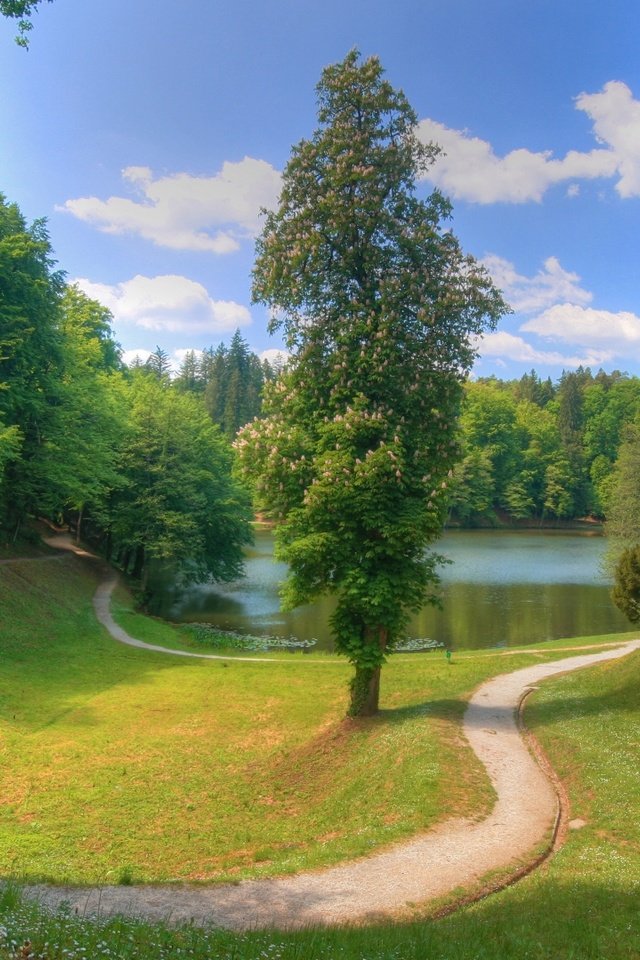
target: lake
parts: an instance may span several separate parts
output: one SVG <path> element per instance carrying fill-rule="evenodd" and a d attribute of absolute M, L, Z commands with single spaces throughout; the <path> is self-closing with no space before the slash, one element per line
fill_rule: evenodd
<path fill-rule="evenodd" d="M 601 569 L 606 540 L 596 532 L 477 530 L 473 531 L 448 531 L 435 547 L 453 562 L 441 568 L 443 610 L 427 607 L 413 618 L 407 631 L 408 637 L 427 637 L 441 642 L 452 649 L 512 646 L 578 635 L 592 635 L 625 631 L 631 627 L 609 598 L 610 583 Z M 166 593 L 161 614 L 171 620 L 208 622 L 225 629 L 303 639 L 317 638 L 319 649 L 331 648 L 328 620 L 335 604 L 330 597 L 287 613 L 279 612 L 278 584 L 286 574 L 287 566 L 273 559 L 273 535 L 268 531 L 257 531 L 255 545 L 247 551 L 246 577 L 231 584 L 202 584 Z"/>

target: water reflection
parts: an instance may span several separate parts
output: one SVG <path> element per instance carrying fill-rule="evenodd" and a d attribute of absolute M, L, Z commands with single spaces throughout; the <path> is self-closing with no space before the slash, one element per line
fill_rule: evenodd
<path fill-rule="evenodd" d="M 407 634 L 412 637 L 430 637 L 456 649 L 516 645 L 575 635 L 590 635 L 628 630 L 627 622 L 610 601 L 608 582 L 601 568 L 605 539 L 590 534 L 541 531 L 449 531 L 438 544 L 438 551 L 454 562 L 442 568 L 442 611 L 428 606 L 412 619 Z M 322 649 L 331 645 L 328 621 L 335 604 L 331 597 L 284 614 L 279 610 L 278 585 L 286 574 L 286 565 L 273 560 L 273 539 L 269 532 L 259 531 L 254 546 L 247 553 L 246 577 L 229 585 L 198 585 L 181 592 L 167 591 L 161 613 L 173 620 L 210 622 L 222 628 L 262 634 L 275 634 L 303 639 L 317 638 Z"/>

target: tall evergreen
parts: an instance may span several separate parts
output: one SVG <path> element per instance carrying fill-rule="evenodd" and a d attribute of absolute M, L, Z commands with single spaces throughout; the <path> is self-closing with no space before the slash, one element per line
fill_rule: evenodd
<path fill-rule="evenodd" d="M 145 365 L 146 369 L 151 372 L 159 379 L 168 378 L 170 373 L 171 367 L 169 356 L 167 352 L 158 345 L 155 350 L 147 359 Z"/>
<path fill-rule="evenodd" d="M 196 352 L 194 350 L 190 350 L 185 354 L 178 373 L 174 381 L 176 386 L 183 392 L 199 393 L 204 391 L 204 383 L 200 371 L 200 366 Z"/>
<path fill-rule="evenodd" d="M 207 354 L 207 383 L 205 393 L 205 400 L 208 411 L 213 421 L 217 423 L 229 438 L 234 438 L 239 429 L 259 414 L 261 409 L 263 385 L 271 374 L 269 365 L 250 350 L 248 345 L 237 329 L 228 348 L 221 344 L 215 352 Z"/>

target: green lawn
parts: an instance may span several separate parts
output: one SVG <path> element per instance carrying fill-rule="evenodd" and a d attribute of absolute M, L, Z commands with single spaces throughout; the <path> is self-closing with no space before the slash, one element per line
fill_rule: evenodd
<path fill-rule="evenodd" d="M 465 693 L 477 683 L 471 664 L 448 665 L 441 656 L 394 662 L 388 669 L 384 711 L 379 719 L 359 724 L 342 720 L 349 666 L 323 657 L 289 656 L 274 664 L 190 660 L 130 649 L 114 643 L 94 621 L 90 600 L 96 580 L 77 559 L 67 558 L 46 564 L 25 562 L 0 568 L 0 650 L 3 666 L 0 682 L 0 755 L 4 771 L 0 819 L 0 872 L 24 879 L 81 882 L 115 882 L 124 875 L 140 881 L 181 879 L 214 881 L 294 871 L 355 855 L 428 826 L 453 808 L 464 814 L 483 811 L 492 794 L 470 753 L 453 792 L 446 785 L 462 750 L 457 729 Z M 145 638 L 175 630 L 130 613 L 126 625 Z M 500 668 L 486 663 L 483 674 Z"/>
<path fill-rule="evenodd" d="M 483 776 L 459 741 L 458 726 L 466 695 L 485 677 L 532 661 L 529 653 L 505 657 L 467 654 L 448 665 L 440 655 L 397 657 L 385 668 L 382 717 L 362 725 L 341 721 L 348 667 L 307 657 L 267 665 L 180 660 L 117 646 L 94 622 L 89 601 L 96 582 L 79 562 L 71 558 L 54 562 L 0 566 L 0 758 L 3 788 L 0 803 L 0 873 L 24 879 L 49 878 L 55 880 L 221 879 L 281 872 L 331 862 L 419 830 L 446 814 L 483 812 L 491 795 Z M 425 960 L 433 958 L 574 958 L 578 960 L 627 960 L 640 957 L 640 876 L 638 699 L 640 656 L 546 682 L 526 713 L 570 791 L 573 817 L 587 821 L 547 865 L 513 887 L 442 921 L 291 935 L 233 935 L 114 921 L 100 926 L 78 918 L 45 919 L 8 891 L 0 908 L 0 926 L 6 929 L 3 959 L 14 956 L 7 940 L 31 939 L 45 958 L 85 956 L 160 957 L 261 957 Z M 154 621 L 153 631 L 171 630 Z"/>

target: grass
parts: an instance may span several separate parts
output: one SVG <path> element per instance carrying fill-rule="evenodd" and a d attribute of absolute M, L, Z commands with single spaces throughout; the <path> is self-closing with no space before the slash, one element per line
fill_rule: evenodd
<path fill-rule="evenodd" d="M 213 880 L 281 872 L 334 861 L 418 830 L 448 813 L 482 813 L 489 800 L 488 784 L 459 743 L 457 726 L 467 693 L 483 678 L 531 662 L 531 653 L 512 656 L 457 655 L 449 666 L 440 655 L 398 657 L 385 668 L 383 711 L 379 719 L 362 725 L 341 722 L 347 666 L 306 657 L 268 665 L 174 660 L 160 655 L 117 647 L 94 622 L 89 602 L 95 583 L 92 573 L 72 559 L 46 564 L 14 564 L 0 568 L 0 761 L 4 773 L 0 817 L 0 873 L 26 879 L 133 881 L 185 877 Z M 468 958 L 561 958 L 621 960 L 640 957 L 640 860 L 637 695 L 640 684 L 640 657 L 546 682 L 528 706 L 528 716 L 570 790 L 573 815 L 588 822 L 546 866 L 514 887 L 445 920 L 292 935 L 250 934 L 244 936 L 124 921 L 91 922 L 77 917 L 48 918 L 9 887 L 0 902 L 0 958 L 14 957 L 24 939 L 33 941 L 27 956 L 73 957 L 318 958 L 425 960 Z M 553 645 L 542 657 L 562 655 Z"/>
<path fill-rule="evenodd" d="M 528 718 L 569 788 L 573 816 L 587 821 L 583 829 L 571 831 L 564 848 L 540 869 L 512 887 L 441 921 L 416 921 L 363 928 L 306 931 L 287 935 L 270 932 L 239 935 L 185 926 L 174 930 L 163 925 L 120 919 L 95 921 L 62 913 L 53 917 L 20 899 L 19 891 L 10 886 L 0 897 L 0 957 L 4 960 L 27 956 L 58 960 L 78 960 L 89 957 L 117 960 L 159 960 L 182 957 L 198 960 L 408 960 L 634 960 L 640 957 L 640 826 L 637 768 L 638 746 L 637 692 L 640 687 L 640 655 L 545 683 L 528 708 Z M 30 953 L 17 953 L 24 940 L 31 940 Z"/>
<path fill-rule="evenodd" d="M 464 706 L 463 697 L 477 682 L 472 664 L 451 667 L 441 659 L 417 658 L 390 667 L 383 713 L 379 719 L 358 725 L 342 721 L 348 666 L 294 654 L 275 664 L 182 660 L 119 646 L 95 623 L 90 603 L 95 576 L 73 557 L 48 564 L 22 563 L 0 567 L 0 652 L 4 663 L 0 683 L 0 756 L 4 772 L 0 811 L 0 872 L 28 880 L 114 883 L 126 868 L 134 881 L 219 881 L 295 871 L 368 852 L 375 846 L 406 836 L 438 820 L 453 803 L 464 813 L 482 812 L 490 800 L 490 789 L 470 754 L 464 776 L 452 793 L 445 787 L 460 748 L 457 723 Z M 164 625 L 134 616 L 136 633 L 154 640 Z"/>
<path fill-rule="evenodd" d="M 3 664 L 0 686 L 0 758 L 5 769 L 0 815 L 0 873 L 26 880 L 83 883 L 117 882 L 124 874 L 132 882 L 187 880 L 213 882 L 287 873 L 337 862 L 423 830 L 448 815 L 482 815 L 492 798 L 483 770 L 460 740 L 459 724 L 468 694 L 483 679 L 505 669 L 502 657 L 456 657 L 450 665 L 440 653 L 396 657 L 385 667 L 383 709 L 378 719 L 358 723 L 343 721 L 348 664 L 320 655 L 282 654 L 272 664 L 173 658 L 117 645 L 95 621 L 90 602 L 98 574 L 71 556 L 48 564 L 25 562 L 0 567 L 0 652 Z M 175 643 L 181 631 L 135 613 L 121 596 L 116 615 L 140 639 Z M 509 656 L 509 668 L 530 662 L 530 655 Z M 538 657 L 562 656 L 553 650 Z"/>

